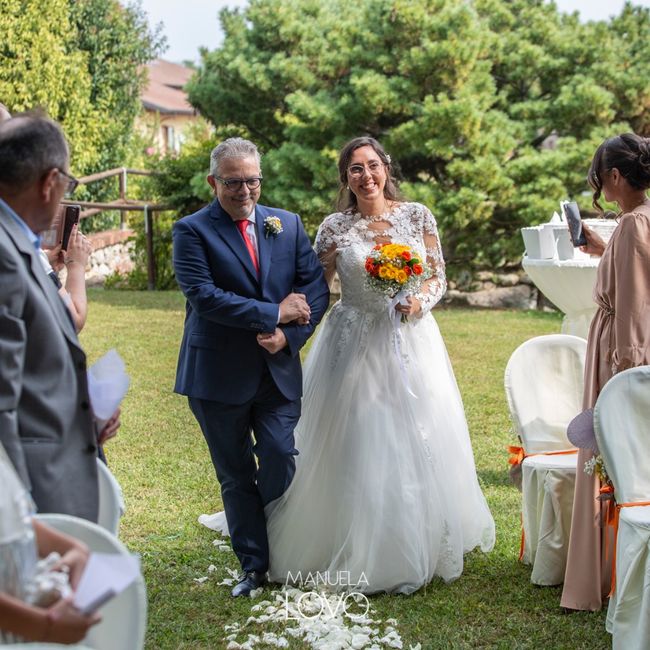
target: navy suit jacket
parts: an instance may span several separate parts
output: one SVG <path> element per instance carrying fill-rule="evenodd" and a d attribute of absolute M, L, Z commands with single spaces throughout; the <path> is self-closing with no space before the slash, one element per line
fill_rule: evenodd
<path fill-rule="evenodd" d="M 299 352 L 324 314 L 329 303 L 329 292 L 320 263 L 311 246 L 298 215 L 283 210 L 257 205 L 255 211 L 260 270 L 259 279 L 237 225 L 215 199 L 211 204 L 175 223 L 173 229 L 173 256 L 176 279 L 187 300 L 185 322 L 177 369 L 175 392 L 195 398 L 240 405 L 254 396 L 266 365 L 278 388 L 288 400 L 298 399 L 302 394 L 302 375 Z M 288 343 L 287 347 L 272 356 L 257 343 L 256 335 L 261 332 L 273 332 L 277 326 L 279 304 L 291 291 L 305 294 L 311 309 L 311 322 L 303 326 L 293 323 L 281 325 Z M 284 231 L 278 234 L 264 234 L 264 219 L 270 216 L 279 217 Z"/>

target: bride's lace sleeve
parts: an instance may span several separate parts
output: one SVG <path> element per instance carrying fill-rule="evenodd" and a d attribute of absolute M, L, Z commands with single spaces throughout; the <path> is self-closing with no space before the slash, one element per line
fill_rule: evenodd
<path fill-rule="evenodd" d="M 337 227 L 334 217 L 336 215 L 332 215 L 326 218 L 320 226 L 317 233 L 314 247 L 323 268 L 326 281 L 330 287 L 336 271 L 337 243 Z"/>
<path fill-rule="evenodd" d="M 441 299 L 447 288 L 447 284 L 445 272 L 445 263 L 443 257 L 435 218 L 427 208 L 423 206 L 423 236 L 426 252 L 426 260 L 433 272 L 431 278 L 424 282 L 416 296 L 422 305 L 422 315 L 428 313 Z"/>

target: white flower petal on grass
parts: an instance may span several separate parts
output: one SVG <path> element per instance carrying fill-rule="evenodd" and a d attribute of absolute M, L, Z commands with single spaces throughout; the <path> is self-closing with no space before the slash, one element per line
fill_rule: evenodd
<path fill-rule="evenodd" d="M 226 578 L 221 581 L 222 582 L 217 583 L 219 587 L 220 586 L 233 586 L 234 580 L 235 579 L 230 578 Z"/>
<path fill-rule="evenodd" d="M 213 572 L 217 570 L 217 567 L 215 565 L 211 564 L 210 566 L 209 564 L 208 571 L 209 573 Z"/>
<path fill-rule="evenodd" d="M 251 599 L 255 599 L 263 593 L 263 587 L 258 587 L 260 588 L 255 589 L 250 592 L 249 596 Z"/>
<path fill-rule="evenodd" d="M 351 643 L 351 647 L 355 650 L 360 650 L 367 647 L 367 646 L 370 641 L 370 636 L 363 634 L 355 634 L 352 638 Z"/>
<path fill-rule="evenodd" d="M 208 578 L 207 576 L 203 576 L 205 577 L 195 578 L 192 580 L 198 584 L 202 584 L 209 579 Z"/>
<path fill-rule="evenodd" d="M 396 628 L 397 619 L 389 619 L 384 622 L 371 618 L 376 614 L 371 608 L 364 615 L 354 616 L 346 611 L 345 599 L 341 600 L 341 594 L 323 592 L 303 591 L 295 587 L 284 587 L 270 592 L 270 599 L 260 601 L 251 606 L 251 613 L 244 626 L 250 630 L 251 626 L 264 626 L 268 624 L 283 624 L 282 637 L 275 632 L 261 630 L 261 635 L 249 634 L 247 641 L 241 641 L 238 650 L 260 650 L 271 647 L 287 648 L 289 644 L 288 638 L 293 638 L 312 650 L 385 650 L 392 648 L 400 650 L 404 647 L 400 634 Z M 256 598 L 263 589 L 251 591 L 251 597 Z M 419 644 L 409 650 L 422 650 Z M 363 596 L 359 596 L 360 602 L 366 602 Z M 230 635 L 228 641 L 235 641 Z"/>

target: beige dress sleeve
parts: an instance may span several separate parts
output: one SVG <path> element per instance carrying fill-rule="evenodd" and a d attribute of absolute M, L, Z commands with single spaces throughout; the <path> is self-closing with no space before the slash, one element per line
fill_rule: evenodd
<path fill-rule="evenodd" d="M 612 369 L 613 374 L 629 368 L 648 363 L 650 348 L 650 214 L 635 212 L 623 216 L 618 226 L 620 230 L 613 253 L 616 292 L 613 306 L 615 313 L 610 346 Z"/>

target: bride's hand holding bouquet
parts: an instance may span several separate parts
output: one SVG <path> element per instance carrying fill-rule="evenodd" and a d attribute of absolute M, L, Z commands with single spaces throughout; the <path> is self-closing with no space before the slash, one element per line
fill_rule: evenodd
<path fill-rule="evenodd" d="M 401 315 L 402 322 L 406 322 L 408 315 L 413 315 L 421 311 L 419 300 L 412 295 L 420 289 L 424 281 L 430 277 L 432 273 L 431 269 L 410 246 L 404 244 L 390 243 L 376 245 L 366 258 L 365 267 L 367 284 L 371 289 L 388 297 Z"/>

